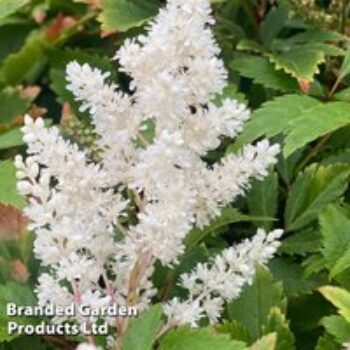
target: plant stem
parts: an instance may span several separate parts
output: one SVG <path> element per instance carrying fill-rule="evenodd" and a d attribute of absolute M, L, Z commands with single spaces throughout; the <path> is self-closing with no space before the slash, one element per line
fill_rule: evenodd
<path fill-rule="evenodd" d="M 49 343 L 53 345 L 59 349 L 66 350 L 74 350 L 78 344 L 69 340 L 62 336 L 44 335 L 41 338 Z"/>
<path fill-rule="evenodd" d="M 327 99 L 331 99 L 332 97 L 335 93 L 341 81 L 342 80 L 338 78 L 332 88 L 327 97 Z"/>
<path fill-rule="evenodd" d="M 137 132 L 137 135 L 140 141 L 144 147 L 145 147 L 149 146 L 149 142 L 146 139 L 142 134 L 141 132 Z"/>
<path fill-rule="evenodd" d="M 328 141 L 330 138 L 332 134 L 328 134 L 321 138 L 321 139 L 310 152 L 306 158 L 304 160 L 298 167 L 296 171 L 299 172 L 309 163 L 309 161 L 313 159 L 319 152 L 322 148 Z"/>
<path fill-rule="evenodd" d="M 345 33 L 346 27 L 347 18 L 348 14 L 348 10 L 349 0 L 342 0 L 342 4 L 340 16 L 340 31 L 343 35 Z"/>
<path fill-rule="evenodd" d="M 170 330 L 175 327 L 176 327 L 176 325 L 172 323 L 168 323 L 164 325 L 158 333 L 156 337 L 156 339 L 158 339 L 162 337 L 164 335 Z"/>
<path fill-rule="evenodd" d="M 80 27 L 84 24 L 95 18 L 97 16 L 96 12 L 92 11 L 90 12 L 89 12 L 80 19 L 79 21 L 62 33 L 55 43 L 58 47 L 65 44 L 71 37 L 75 35 Z"/>
<path fill-rule="evenodd" d="M 123 348 L 122 338 L 120 337 L 119 336 L 116 340 L 115 345 L 115 350 L 122 350 Z"/>

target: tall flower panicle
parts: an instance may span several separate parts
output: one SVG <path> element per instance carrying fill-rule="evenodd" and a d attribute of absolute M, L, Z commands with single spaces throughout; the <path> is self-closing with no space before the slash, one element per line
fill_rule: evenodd
<path fill-rule="evenodd" d="M 248 145 L 237 154 L 226 156 L 214 165 L 209 165 L 202 159 L 207 152 L 218 147 L 223 136 L 235 137 L 243 128 L 250 115 L 246 106 L 234 100 L 224 99 L 221 104 L 214 103 L 214 97 L 220 95 L 227 84 L 227 75 L 210 27 L 214 23 L 208 0 L 170 0 L 147 29 L 147 33 L 125 43 L 116 54 L 122 71 L 130 75 L 132 95 L 122 92 L 117 85 L 109 81 L 110 74 L 84 64 L 72 62 L 67 66 L 67 87 L 81 104 L 81 110 L 89 112 L 97 135 L 101 158 L 99 162 L 93 161 L 86 152 L 63 138 L 56 127 L 46 128 L 41 119 L 33 120 L 27 115 L 23 130 L 28 149 L 28 158 L 17 157 L 16 162 L 19 177 L 18 188 L 30 200 L 26 212 L 36 233 L 35 254 L 49 270 L 40 277 L 37 289 L 39 303 L 43 305 L 51 302 L 64 307 L 73 301 L 100 307 L 113 303 L 135 306 L 141 311 L 147 308 L 156 294 L 152 279 L 156 262 L 172 267 L 179 262 L 185 250 L 184 239 L 194 227 L 204 227 L 239 196 L 244 195 L 252 179 L 263 179 L 267 174 L 268 168 L 276 163 L 279 147 L 263 140 L 255 145 Z M 188 324 L 195 326 L 200 319 L 206 318 L 211 322 L 218 322 L 225 301 L 236 298 L 246 283 L 252 283 L 256 263 L 264 265 L 277 251 L 281 230 L 269 233 L 259 230 L 256 236 L 224 251 L 208 264 L 199 264 L 191 273 L 181 276 L 180 286 L 188 290 L 188 300 L 175 299 L 164 304 L 164 311 L 171 325 Z M 124 333 L 128 324 L 126 320 L 107 317 L 109 324 Z M 153 138 L 147 138 L 144 133 L 146 125 L 151 125 L 155 130 Z M 81 345 L 81 349 L 93 349 L 88 345 Z M 78 315 L 76 322 L 87 321 Z M 66 322 L 64 317 L 55 322 Z"/>

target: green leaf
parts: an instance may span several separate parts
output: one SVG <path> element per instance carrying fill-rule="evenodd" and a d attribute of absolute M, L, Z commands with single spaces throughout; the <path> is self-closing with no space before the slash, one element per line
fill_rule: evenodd
<path fill-rule="evenodd" d="M 290 156 L 293 152 L 318 138 L 350 124 L 350 104 L 342 102 L 336 102 L 332 103 L 320 105 L 312 110 L 312 113 L 303 114 L 298 118 L 290 122 L 291 131 L 286 138 L 285 143 L 284 152 L 285 156 Z"/>
<path fill-rule="evenodd" d="M 35 305 L 36 303 L 35 297 L 32 290 L 30 286 L 21 284 L 16 282 L 9 282 L 5 285 L 0 285 L 0 297 L 1 315 L 6 314 L 5 310 L 6 304 L 10 302 L 15 303 L 18 305 L 29 305 L 27 306 Z"/>
<path fill-rule="evenodd" d="M 247 215 L 242 214 L 233 208 L 227 208 L 222 211 L 220 216 L 215 219 L 207 226 L 202 229 L 196 228 L 192 229 L 186 238 L 185 242 L 187 249 L 195 246 L 217 230 L 224 227 L 234 223 L 245 221 L 263 221 L 269 219 L 262 217 L 255 217 Z"/>
<path fill-rule="evenodd" d="M 31 1 L 29 0 L 0 0 L 0 20 L 2 20 L 7 17 L 13 14 Z"/>
<path fill-rule="evenodd" d="M 313 109 L 322 104 L 317 100 L 308 96 L 292 95 L 284 95 L 286 96 L 279 97 L 272 101 L 267 102 L 260 108 L 253 113 L 251 119 L 247 124 L 242 134 L 237 139 L 235 143 L 228 148 L 227 153 L 238 151 L 243 145 L 250 143 L 263 136 L 270 138 L 279 134 L 288 132 L 290 128 L 289 124 L 294 119 L 298 119 L 301 114 L 311 113 Z"/>
<path fill-rule="evenodd" d="M 291 255 L 306 255 L 309 253 L 314 253 L 320 251 L 322 241 L 320 232 L 316 231 L 312 229 L 308 229 L 299 231 L 288 237 L 282 241 L 282 244 L 279 249 L 279 252 Z"/>
<path fill-rule="evenodd" d="M 278 350 L 291 350 L 295 349 L 295 340 L 294 336 L 289 327 L 289 323 L 287 321 L 285 316 L 279 308 L 272 308 L 268 317 L 267 324 L 263 328 L 264 334 L 277 333 L 277 343 L 275 349 Z"/>
<path fill-rule="evenodd" d="M 228 305 L 227 310 L 230 319 L 239 322 L 247 328 L 251 337 L 255 339 L 262 335 L 262 327 L 266 324 L 271 307 L 278 307 L 284 310 L 285 308 L 285 300 L 284 300 L 282 284 L 279 282 L 275 282 L 270 272 L 262 267 L 258 267 L 254 281 L 254 283 L 250 286 L 246 286 L 239 297 Z"/>
<path fill-rule="evenodd" d="M 29 336 L 21 336 L 14 339 L 9 343 L 0 343 L 0 349 L 1 350 L 18 350 L 25 349 L 46 350 L 53 350 L 53 349 L 48 343 L 43 341 L 40 336 L 36 336 L 31 335 Z M 4 348 L 2 347 L 1 346 L 4 345 Z"/>
<path fill-rule="evenodd" d="M 320 254 L 315 254 L 310 256 L 305 259 L 303 264 L 305 267 L 304 277 L 308 278 L 314 274 L 320 273 L 322 271 L 326 268 L 326 263 L 324 257 Z"/>
<path fill-rule="evenodd" d="M 343 56 L 345 55 L 345 51 L 339 47 L 323 43 L 309 43 L 306 45 L 304 45 L 299 48 L 302 50 L 306 47 L 306 48 L 318 50 L 323 51 L 323 53 L 327 56 L 332 57 Z"/>
<path fill-rule="evenodd" d="M 251 342 L 251 338 L 247 329 L 240 323 L 236 321 L 230 321 L 232 322 L 225 321 L 224 323 L 218 324 L 215 326 L 215 330 L 219 333 L 225 333 L 230 335 L 232 339 L 242 341 L 246 343 L 250 343 Z"/>
<path fill-rule="evenodd" d="M 319 289 L 322 295 L 328 300 L 336 307 L 337 307 L 339 314 L 344 317 L 346 321 L 350 323 L 350 293 L 346 290 L 339 287 L 331 286 L 326 286 Z"/>
<path fill-rule="evenodd" d="M 334 338 L 327 334 L 327 335 L 324 336 L 318 339 L 317 345 L 315 350 L 342 350 L 343 348 L 341 345 L 335 342 Z"/>
<path fill-rule="evenodd" d="M 24 100 L 19 94 L 18 90 L 9 87 L 1 91 L 0 92 L 0 123 L 6 123 L 11 122 L 14 117 L 20 116 L 24 114 L 29 107 L 29 101 Z"/>
<path fill-rule="evenodd" d="M 269 61 L 274 64 L 277 70 L 282 70 L 289 74 L 293 77 L 299 80 L 304 80 L 310 82 L 314 80 L 314 75 L 319 73 L 319 65 L 325 62 L 325 54 L 322 50 L 310 47 L 295 47 L 290 50 L 282 53 L 278 55 L 276 54 L 268 54 Z"/>
<path fill-rule="evenodd" d="M 23 140 L 23 134 L 21 130 L 21 128 L 15 128 L 3 133 L 0 133 L 0 150 L 15 147 L 22 146 L 26 144 Z M 46 126 L 50 126 L 52 124 L 52 120 L 45 120 L 45 124 Z"/>
<path fill-rule="evenodd" d="M 13 129 L 8 131 L 4 133 L 0 134 L 0 150 L 24 145 L 23 136 L 23 135 L 20 128 L 15 128 Z"/>
<path fill-rule="evenodd" d="M 348 125 L 336 131 L 330 136 L 329 141 L 327 141 L 327 146 L 329 149 L 338 150 L 345 149 L 350 147 L 349 137 L 350 131 L 350 124 L 348 124 Z"/>
<path fill-rule="evenodd" d="M 268 13 L 263 22 L 261 28 L 261 37 L 263 42 L 265 46 L 270 46 L 272 41 L 281 31 L 285 25 L 287 21 L 288 17 L 288 11 L 287 7 L 282 4 L 277 7 L 273 7 Z"/>
<path fill-rule="evenodd" d="M 248 216 L 244 215 L 240 213 L 235 209 L 231 208 L 228 208 L 223 210 L 221 215 L 217 218 L 213 220 L 210 224 L 203 229 L 195 228 L 189 233 L 185 240 L 185 243 L 188 249 L 195 246 L 204 239 L 216 230 L 236 222 L 245 221 L 247 220 Z"/>
<path fill-rule="evenodd" d="M 162 309 L 160 305 L 154 306 L 149 310 L 142 314 L 137 318 L 132 321 L 130 328 L 127 333 L 123 340 L 123 350 L 151 350 L 154 342 L 156 338 L 158 332 L 163 322 L 162 319 Z"/>
<path fill-rule="evenodd" d="M 43 33 L 41 32 L 34 32 L 29 36 L 24 45 L 19 51 L 8 56 L 3 62 L 0 67 L 0 83 L 10 85 L 18 85 L 24 81 L 31 82 L 37 75 L 37 74 L 42 68 L 46 61 L 46 57 L 44 52 L 48 44 Z"/>
<path fill-rule="evenodd" d="M 333 335 L 340 344 L 350 342 L 350 322 L 347 322 L 343 317 L 339 316 L 330 316 L 322 319 L 321 323 L 325 328 L 329 334 Z"/>
<path fill-rule="evenodd" d="M 266 335 L 253 344 L 249 349 L 252 350 L 276 350 L 277 338 L 277 337 L 276 333 L 272 333 L 267 335 Z"/>
<path fill-rule="evenodd" d="M 77 1 L 57 0 L 48 0 L 45 2 L 49 8 L 50 12 L 54 12 L 59 13 L 61 12 L 66 14 L 80 14 L 85 12 L 86 11 L 86 7 L 82 4 L 77 3 Z M 87 0 L 85 1 L 90 1 L 91 4 L 91 0 Z"/>
<path fill-rule="evenodd" d="M 9 321 L 15 322 L 19 324 L 36 324 L 37 320 L 33 317 L 13 316 L 9 317 L 6 313 L 6 308 L 8 303 L 14 303 L 18 305 L 28 306 L 32 306 L 36 303 L 34 295 L 32 290 L 29 285 L 24 285 L 14 282 L 9 282 L 6 284 L 0 286 L 0 343 L 4 341 L 9 341 L 19 336 L 18 334 L 9 335 L 7 332 L 7 326 Z"/>
<path fill-rule="evenodd" d="M 20 209 L 24 207 L 26 203 L 25 199 L 18 193 L 16 186 L 17 181 L 16 174 L 16 169 L 10 160 L 0 162 L 0 204 L 10 205 Z"/>
<path fill-rule="evenodd" d="M 330 276 L 331 279 L 341 273 L 350 268 L 350 243 L 349 246 L 342 257 L 339 259 L 331 271 Z"/>
<path fill-rule="evenodd" d="M 280 176 L 286 184 L 290 187 L 292 182 L 293 182 L 297 173 L 297 168 L 301 161 L 302 161 L 303 155 L 303 150 L 299 150 L 289 157 L 285 158 L 282 153 L 279 154 L 278 161 L 276 167 L 278 171 Z M 276 138 L 276 142 L 282 142 L 283 140 L 283 136 L 281 136 Z"/>
<path fill-rule="evenodd" d="M 278 199 L 278 177 L 276 172 L 270 171 L 268 176 L 263 180 L 255 180 L 252 182 L 252 186 L 247 196 L 248 203 L 250 214 L 254 216 L 261 217 L 275 217 L 277 213 Z M 257 223 L 257 226 L 263 226 L 266 230 L 270 230 L 272 227 L 272 223 L 269 219 L 269 221 L 264 221 Z"/>
<path fill-rule="evenodd" d="M 329 42 L 337 42 L 347 40 L 346 36 L 343 35 L 335 31 L 325 31 L 321 29 L 311 28 L 301 33 L 299 33 L 287 39 L 283 39 L 283 41 L 292 44 L 303 44 Z"/>
<path fill-rule="evenodd" d="M 65 79 L 65 69 L 61 68 L 52 68 L 49 74 L 51 83 L 50 87 L 57 97 L 57 101 L 62 104 L 64 103 L 68 103 L 72 109 L 75 115 L 80 115 L 79 109 L 80 105 L 75 99 L 73 93 L 66 88 L 67 82 Z"/>
<path fill-rule="evenodd" d="M 251 121 L 247 123 L 246 128 L 233 145 L 229 146 L 227 151 L 228 153 L 235 152 L 245 144 L 253 141 L 262 136 L 271 137 L 280 134 L 286 134 L 284 153 L 285 157 L 287 157 L 310 142 L 315 140 L 320 137 L 337 130 L 349 124 L 350 124 L 350 104 L 342 102 L 336 102 L 324 104 L 310 97 L 294 95 L 287 95 L 275 99 L 266 103 L 259 109 L 253 113 Z"/>
<path fill-rule="evenodd" d="M 108 30 L 125 31 L 133 27 L 139 26 L 154 17 L 157 13 L 159 6 L 159 2 L 155 0 L 149 0 L 145 2 L 144 0 L 102 0 L 102 12 L 99 18 L 104 29 Z"/>
<path fill-rule="evenodd" d="M 253 40 L 247 39 L 243 39 L 237 44 L 236 49 L 240 51 L 251 51 L 257 53 L 265 53 L 266 51 L 265 47 L 259 43 Z"/>
<path fill-rule="evenodd" d="M 332 165 L 327 167 L 312 165 L 302 173 L 300 173 L 292 187 L 292 189 L 286 205 L 285 217 L 286 227 L 288 231 L 297 230 L 311 223 L 318 215 L 325 206 L 342 196 L 347 187 L 350 171 L 350 167 L 346 165 Z"/>
<path fill-rule="evenodd" d="M 297 296 L 301 294 L 311 294 L 315 288 L 320 287 L 321 282 L 311 278 L 305 279 L 303 268 L 301 267 L 300 263 L 294 261 L 290 258 L 280 257 L 276 258 L 269 263 L 269 268 L 273 275 L 275 279 L 282 282 L 284 287 L 285 294 L 289 297 L 293 297 Z"/>
<path fill-rule="evenodd" d="M 267 88 L 269 88 L 288 93 L 295 92 L 299 92 L 299 87 L 297 81 L 285 73 L 280 71 L 276 71 L 274 67 L 267 59 L 263 57 L 253 56 L 246 56 L 242 57 L 239 57 L 233 60 L 230 64 L 230 68 L 239 72 L 242 76 L 252 79 L 256 83 L 260 84 Z"/>
<path fill-rule="evenodd" d="M 288 319 L 290 319 L 292 326 L 293 332 L 297 338 L 297 343 L 300 342 L 299 336 L 303 335 L 304 336 L 313 332 L 315 337 L 315 332 L 319 335 L 320 319 L 326 315 L 330 312 L 330 306 L 328 302 L 324 299 L 320 293 L 315 293 L 313 294 L 307 294 L 301 295 L 297 298 L 290 298 L 288 301 Z M 309 350 L 305 346 L 303 349 Z M 314 349 L 311 346 L 309 349 Z"/>
<path fill-rule="evenodd" d="M 333 277 L 344 271 L 348 267 L 348 258 L 350 243 L 350 220 L 337 206 L 330 205 L 321 213 L 320 218 L 321 231 L 323 238 L 323 247 L 321 252 L 325 259 L 327 267 L 331 272 L 331 277 Z"/>
<path fill-rule="evenodd" d="M 350 103 L 350 88 L 346 88 L 342 90 L 333 95 L 333 98 L 336 100 Z"/>
<path fill-rule="evenodd" d="M 348 148 L 343 150 L 342 150 L 322 159 L 320 163 L 324 165 L 330 165 L 340 163 L 350 164 L 350 148 Z"/>
<path fill-rule="evenodd" d="M 1 44 L 0 49 L 0 62 L 2 62 L 9 54 L 20 50 L 26 39 L 26 38 L 33 28 L 34 26 L 30 23 L 27 22 L 11 24 L 7 25 L 3 25 L 0 19 L 0 40 Z"/>
<path fill-rule="evenodd" d="M 66 69 L 67 64 L 72 61 L 76 61 L 80 64 L 84 64 L 86 63 L 95 68 L 97 68 L 105 72 L 110 72 L 113 79 L 115 79 L 116 75 L 113 63 L 106 57 L 102 56 L 97 53 L 92 53 L 80 50 L 81 49 L 73 49 L 65 48 L 64 50 L 60 49 L 53 49 L 48 50 L 48 55 L 51 65 L 56 68 Z"/>
<path fill-rule="evenodd" d="M 245 343 L 239 341 L 235 341 L 231 340 L 229 335 L 216 335 L 211 332 L 207 329 L 203 329 L 199 331 L 187 328 L 180 328 L 170 332 L 160 341 L 159 350 L 214 350 L 246 350 Z"/>

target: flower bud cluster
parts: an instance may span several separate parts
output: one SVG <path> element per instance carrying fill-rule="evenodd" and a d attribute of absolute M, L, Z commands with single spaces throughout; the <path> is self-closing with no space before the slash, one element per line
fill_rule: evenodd
<path fill-rule="evenodd" d="M 341 9 L 343 5 L 341 0 L 332 0 L 328 8 L 324 8 L 319 5 L 317 1 L 313 0 L 292 0 L 291 2 L 293 11 L 292 14 L 299 16 L 307 22 L 311 22 L 319 27 L 326 29 L 335 30 L 339 24 L 339 14 L 341 13 Z"/>

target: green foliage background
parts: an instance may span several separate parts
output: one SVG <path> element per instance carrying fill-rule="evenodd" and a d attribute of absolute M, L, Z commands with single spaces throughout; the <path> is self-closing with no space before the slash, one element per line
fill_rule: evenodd
<path fill-rule="evenodd" d="M 153 279 L 160 291 L 155 303 L 182 293 L 175 284 L 177 276 L 193 267 L 196 262 L 206 260 L 218 250 L 253 234 L 256 227 L 284 228 L 286 232 L 278 256 L 270 263 L 269 270 L 259 269 L 253 285 L 246 287 L 241 296 L 227 307 L 222 323 L 215 326 L 204 325 L 201 329 L 180 328 L 165 335 L 157 342 L 153 341 L 163 321 L 160 308 L 156 306 L 134 321 L 123 341 L 124 350 L 241 350 L 245 349 L 264 350 L 337 350 L 350 341 L 350 208 L 349 204 L 350 150 L 350 30 L 348 17 L 350 5 L 348 0 L 299 1 L 295 0 L 212 0 L 216 20 L 215 31 L 229 75 L 230 84 L 224 94 L 246 102 L 254 112 L 244 131 L 236 140 L 224 139 L 220 148 L 208 155 L 209 163 L 264 136 L 282 144 L 283 150 L 278 163 L 266 180 L 254 183 L 246 199 L 242 199 L 204 230 L 194 229 L 186 240 L 187 250 L 179 267 L 174 270 L 158 268 Z M 74 349 L 78 340 L 52 337 L 8 337 L 6 329 L 8 320 L 4 308 L 8 300 L 23 304 L 36 304 L 33 292 L 38 271 L 38 263 L 31 254 L 32 235 L 25 230 L 25 219 L 20 212 L 26 201 L 16 193 L 13 159 L 16 154 L 26 152 L 20 129 L 26 111 L 35 117 L 43 116 L 48 124 L 59 124 L 64 135 L 84 147 L 90 147 L 94 156 L 94 136 L 87 116 L 80 112 L 70 93 L 65 90 L 64 66 L 73 59 L 113 72 L 112 79 L 125 88 L 128 83 L 127 77 L 116 73 L 118 67 L 108 60 L 125 39 L 144 31 L 144 23 L 156 14 L 163 1 L 150 0 L 0 0 L 0 350 L 43 349 Z M 24 318 L 16 321 L 24 324 L 40 321 Z M 98 339 L 104 347 L 105 339 Z"/>

